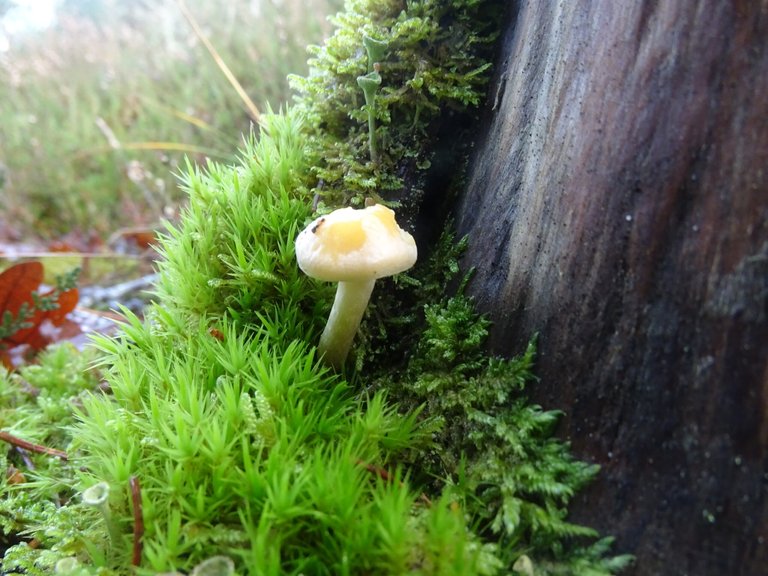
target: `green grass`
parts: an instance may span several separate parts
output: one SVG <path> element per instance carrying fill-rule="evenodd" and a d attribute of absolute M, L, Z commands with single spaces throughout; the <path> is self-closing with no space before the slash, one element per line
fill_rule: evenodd
<path fill-rule="evenodd" d="M 173 216 L 182 197 L 175 178 L 185 154 L 196 162 L 230 159 L 252 123 L 242 102 L 172 1 L 139 4 L 103 1 L 90 4 L 104 8 L 96 20 L 64 14 L 57 27 L 14 40 L 10 51 L 0 56 L 0 160 L 4 166 L 0 188 L 4 225 L 26 236 L 52 238 L 69 231 L 84 235 L 94 231 L 103 239 L 122 226 L 154 224 L 163 217 Z M 241 0 L 223 3 L 207 0 L 191 3 L 194 16 L 257 106 L 278 108 L 289 99 L 287 74 L 306 72 L 306 44 L 320 41 L 329 28 L 325 17 L 339 8 L 340 0 L 322 0 L 251 3 Z M 111 147 L 111 135 L 121 147 Z"/>

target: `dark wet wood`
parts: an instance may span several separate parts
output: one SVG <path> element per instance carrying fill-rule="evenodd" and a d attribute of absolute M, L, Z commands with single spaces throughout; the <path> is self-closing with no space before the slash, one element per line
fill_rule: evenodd
<path fill-rule="evenodd" d="M 515 3 L 505 37 L 497 87 L 492 90 L 483 140 L 478 146 L 457 227 L 472 238 L 467 261 L 478 268 L 470 290 L 495 322 L 491 347 L 500 354 L 519 353 L 533 333 L 540 333 L 539 385 L 534 397 L 547 407 L 567 410 L 562 430 L 581 457 L 603 464 L 603 474 L 576 508 L 576 518 L 618 536 L 617 550 L 638 555 L 633 575 L 766 575 L 768 564 L 768 0 L 661 0 L 613 1 L 534 0 Z"/>

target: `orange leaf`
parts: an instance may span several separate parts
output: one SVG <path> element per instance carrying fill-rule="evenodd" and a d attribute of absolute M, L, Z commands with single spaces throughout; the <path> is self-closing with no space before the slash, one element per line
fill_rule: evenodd
<path fill-rule="evenodd" d="M 56 297 L 57 308 L 50 310 L 35 309 L 33 293 L 38 290 L 43 278 L 43 266 L 38 262 L 29 262 L 15 265 L 0 274 L 0 317 L 9 311 L 15 319 L 26 302 L 28 313 L 24 320 L 27 326 L 22 328 L 0 340 L 0 361 L 7 366 L 15 365 L 13 349 L 25 345 L 21 355 L 26 356 L 26 352 L 35 352 L 45 347 L 53 341 L 72 336 L 74 323 L 67 321 L 66 316 L 76 307 L 79 297 L 77 288 L 58 293 L 55 289 L 39 296 L 44 297 Z"/>
<path fill-rule="evenodd" d="M 11 336 L 6 338 L 6 342 L 16 345 L 26 344 L 34 350 L 40 350 L 55 341 L 62 340 L 60 331 L 55 329 L 63 324 L 66 316 L 76 307 L 78 300 L 78 290 L 75 288 L 61 293 L 57 300 L 59 307 L 53 310 L 35 310 L 33 317 L 29 319 L 30 327 L 19 330 Z M 49 296 L 56 292 L 52 290 L 41 296 Z"/>
<path fill-rule="evenodd" d="M 79 295 L 77 287 L 61 292 L 57 300 L 58 304 L 58 309 L 46 311 L 46 318 L 52 321 L 55 326 L 60 326 L 67 314 L 68 314 L 74 310 L 79 300 Z"/>
<path fill-rule="evenodd" d="M 30 307 L 33 303 L 32 294 L 39 286 L 43 280 L 43 265 L 39 262 L 27 262 L 17 264 L 0 273 L 0 315 L 8 311 L 15 317 L 22 305 L 26 302 Z"/>

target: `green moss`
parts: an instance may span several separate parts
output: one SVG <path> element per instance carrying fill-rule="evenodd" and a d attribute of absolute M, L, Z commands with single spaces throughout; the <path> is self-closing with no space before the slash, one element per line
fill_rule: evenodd
<path fill-rule="evenodd" d="M 504 3 L 495 1 L 453 0 L 444 2 L 389 0 L 348 0 L 344 11 L 333 19 L 338 31 L 322 46 L 312 46 L 309 77 L 291 77 L 292 85 L 299 91 L 298 106 L 306 112 L 309 137 L 307 143 L 312 178 L 309 185 L 326 205 L 361 204 L 366 197 L 404 204 L 408 211 L 416 212 L 423 195 L 425 180 L 435 152 L 435 136 L 447 120 L 455 128 L 473 117 L 473 110 L 482 100 Z M 375 105 L 367 104 L 356 79 L 372 69 L 368 53 L 364 48 L 366 37 L 379 42 L 377 67 L 382 82 L 374 97 Z M 372 161 L 369 151 L 369 114 L 374 118 L 379 152 L 377 161 Z"/>
<path fill-rule="evenodd" d="M 5 570 L 20 566 L 29 574 L 50 573 L 54 563 L 61 557 L 82 549 L 80 542 L 82 535 L 92 534 L 89 516 L 77 502 L 68 503 L 75 493 L 79 471 L 76 465 L 58 458 L 28 451 L 3 449 L 0 453 L 0 468 L 3 472 L 0 478 L 0 548 L 7 549 L 3 563 Z M 97 389 L 99 381 L 98 374 L 87 367 L 94 353 L 80 353 L 71 346 L 64 344 L 52 348 L 39 355 L 37 364 L 23 367 L 18 373 L 0 375 L 0 429 L 22 440 L 57 450 L 66 450 L 72 438 L 68 428 L 74 423 L 74 408 L 81 403 L 88 392 Z M 24 544 L 13 546 L 18 540 L 34 539 L 41 545 L 37 551 Z"/>
<path fill-rule="evenodd" d="M 419 489 L 410 485 L 402 468 L 403 454 L 430 441 L 418 420 L 418 411 L 399 412 L 383 390 L 367 394 L 316 362 L 313 348 L 332 297 L 327 288 L 298 275 L 293 253 L 293 236 L 310 211 L 306 190 L 288 183 L 303 169 L 298 118 L 290 114 L 270 117 L 255 152 L 245 154 L 239 167 L 218 167 L 189 177 L 191 200 L 180 230 L 170 232 L 161 245 L 165 260 L 157 293 L 162 302 L 149 308 L 144 322 L 132 316 L 117 338 L 96 341 L 104 357 L 98 362 L 111 393 L 94 392 L 79 400 L 77 425 L 68 428 L 68 454 L 80 473 L 66 482 L 69 493 L 60 518 L 74 539 L 64 550 L 48 544 L 34 551 L 22 544 L 9 551 L 8 561 L 27 569 L 75 556 L 82 570 L 129 571 L 133 549 L 133 510 L 129 487 L 132 478 L 139 478 L 143 495 L 143 567 L 152 572 L 191 569 L 215 554 L 230 556 L 240 571 L 255 574 L 333 574 L 354 573 L 489 574 L 496 562 L 492 545 L 481 543 L 445 499 L 436 494 L 431 507 L 419 502 Z M 110 524 L 91 509 L 77 517 L 90 519 L 87 530 L 68 515 L 73 508 L 81 513 L 79 491 L 102 481 L 110 487 Z M 53 491 L 40 515 L 53 515 L 58 492 Z M 52 521 L 49 526 L 26 526 L 35 536 L 60 524 Z M 183 270 L 191 270 L 189 285 L 177 285 Z M 279 165 L 263 155 L 279 148 Z"/>
<path fill-rule="evenodd" d="M 553 434 L 562 412 L 544 409 L 528 401 L 525 388 L 535 384 L 534 365 L 536 344 L 534 338 L 520 356 L 507 360 L 488 356 L 484 351 L 490 322 L 474 310 L 473 302 L 462 293 L 471 275 L 460 276 L 458 261 L 466 246 L 466 239 L 458 241 L 447 231 L 436 245 L 429 261 L 421 263 L 407 281 L 401 281 L 376 299 L 374 309 L 363 328 L 363 338 L 358 353 L 358 368 L 369 374 L 373 389 L 383 389 L 406 412 L 418 409 L 431 432 L 432 444 L 413 455 L 410 463 L 413 476 L 429 493 L 439 493 L 458 503 L 479 536 L 497 544 L 501 564 L 511 569 L 523 555 L 536 575 L 574 574 L 611 575 L 631 563 L 631 556 L 609 556 L 610 538 L 598 539 L 598 534 L 591 528 L 570 523 L 567 519 L 569 501 L 598 473 L 598 467 L 576 460 L 565 443 Z M 453 296 L 445 294 L 448 286 L 453 286 Z"/>

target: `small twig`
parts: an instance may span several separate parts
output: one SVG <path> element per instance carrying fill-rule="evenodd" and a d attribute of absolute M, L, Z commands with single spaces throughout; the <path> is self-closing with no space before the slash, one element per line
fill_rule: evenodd
<path fill-rule="evenodd" d="M 47 447 L 29 442 L 12 435 L 4 431 L 0 431 L 0 439 L 16 447 L 34 452 L 58 457 L 65 461 L 68 460 L 68 455 L 63 451 Z"/>
<path fill-rule="evenodd" d="M 133 537 L 132 566 L 139 566 L 141 562 L 142 550 L 143 545 L 142 541 L 144 530 L 143 518 L 141 500 L 141 492 L 140 483 L 138 477 L 132 476 L 129 481 L 130 485 L 134 519 Z"/>
<path fill-rule="evenodd" d="M 369 472 L 376 475 L 386 482 L 392 482 L 394 479 L 392 475 L 386 470 L 380 467 L 375 466 L 358 459 L 355 463 L 363 467 Z M 431 501 L 425 493 L 421 493 L 418 499 L 428 506 L 432 505 Z M 401 480 L 398 484 L 402 487 L 406 486 Z"/>

